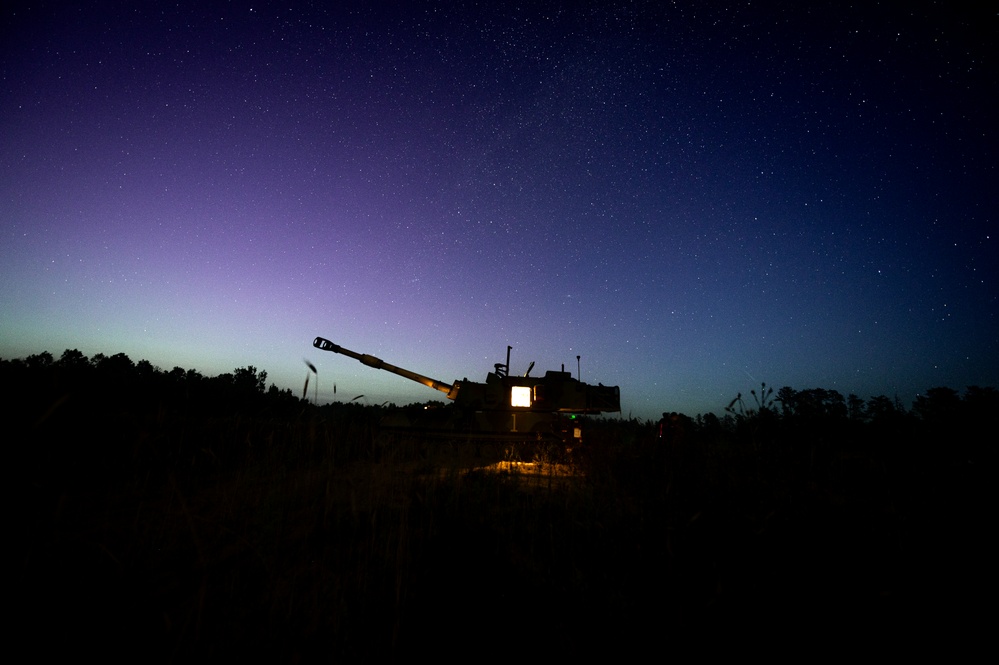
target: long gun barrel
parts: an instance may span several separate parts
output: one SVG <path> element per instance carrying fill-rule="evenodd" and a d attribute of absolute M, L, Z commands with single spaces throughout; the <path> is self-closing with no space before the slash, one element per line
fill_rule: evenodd
<path fill-rule="evenodd" d="M 340 346 L 322 337 L 316 337 L 313 343 L 314 347 L 321 350 L 333 352 L 351 357 L 372 368 L 385 370 L 447 394 L 450 399 L 454 399 L 457 392 L 455 384 L 448 384 L 414 372 L 389 364 L 378 358 L 368 354 L 361 354 Z"/>

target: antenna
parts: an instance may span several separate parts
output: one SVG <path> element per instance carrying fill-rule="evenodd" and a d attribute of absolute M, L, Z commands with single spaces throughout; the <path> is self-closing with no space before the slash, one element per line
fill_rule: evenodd
<path fill-rule="evenodd" d="M 580 377 L 580 355 L 577 355 L 577 381 L 581 380 Z"/>

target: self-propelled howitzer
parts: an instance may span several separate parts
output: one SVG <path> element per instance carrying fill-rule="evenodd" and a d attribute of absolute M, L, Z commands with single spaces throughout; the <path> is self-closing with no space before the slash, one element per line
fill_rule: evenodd
<path fill-rule="evenodd" d="M 391 372 L 446 394 L 454 403 L 457 414 L 448 427 L 460 422 L 463 429 L 473 429 L 479 432 L 516 433 L 533 432 L 541 436 L 556 431 L 565 431 L 562 420 L 565 416 L 620 411 L 620 395 L 618 386 L 589 385 L 580 381 L 564 371 L 547 371 L 544 376 L 532 377 L 529 370 L 522 376 L 510 376 L 509 371 L 509 356 L 511 347 L 507 347 L 506 363 L 495 363 L 493 372 L 489 372 L 484 383 L 470 381 L 466 378 L 449 384 L 385 362 L 377 357 L 352 351 L 318 336 L 313 343 L 316 348 L 349 356 L 370 367 Z M 578 428 L 574 428 L 575 438 L 579 438 Z"/>

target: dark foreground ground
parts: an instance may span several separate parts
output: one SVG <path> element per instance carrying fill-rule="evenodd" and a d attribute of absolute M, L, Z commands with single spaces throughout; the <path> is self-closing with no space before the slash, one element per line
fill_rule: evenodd
<path fill-rule="evenodd" d="M 697 431 L 664 442 L 650 426 L 628 420 L 594 423 L 583 447 L 480 445 L 386 436 L 368 411 L 303 408 L 291 413 L 185 418 L 169 413 L 92 412 L 45 413 L 17 421 L 12 458 L 15 635 L 37 657 L 59 654 L 138 662 L 255 661 L 285 662 L 403 660 L 424 656 L 450 661 L 507 656 L 555 656 L 744 653 L 811 657 L 832 652 L 897 654 L 944 646 L 953 655 L 969 651 L 991 632 L 991 612 L 982 608 L 994 521 L 985 489 L 993 483 L 987 461 L 935 454 L 931 445 L 910 446 L 900 431 L 858 441 Z M 536 462 L 531 465 L 497 464 L 509 459 Z"/>

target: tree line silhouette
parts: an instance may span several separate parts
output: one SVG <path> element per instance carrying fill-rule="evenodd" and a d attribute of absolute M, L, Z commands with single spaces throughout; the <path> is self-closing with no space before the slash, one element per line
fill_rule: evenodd
<path fill-rule="evenodd" d="M 87 356 L 75 349 L 68 349 L 57 359 L 47 351 L 21 359 L 0 359 L 0 379 L 11 389 L 1 407 L 24 450 L 38 462 L 39 449 L 50 451 L 43 459 L 66 469 L 107 469 L 144 458 L 144 467 L 203 457 L 211 469 L 233 468 L 243 460 L 252 440 L 270 437 L 280 428 L 303 423 L 303 417 L 321 418 L 324 427 L 335 427 L 341 441 L 360 431 L 370 440 L 383 413 L 396 405 L 369 406 L 357 403 L 335 403 L 321 407 L 267 382 L 267 373 L 252 366 L 235 368 L 233 372 L 208 377 L 193 369 L 161 369 L 144 360 L 134 362 L 125 354 Z M 987 461 L 994 453 L 989 432 L 995 413 L 999 412 L 999 390 L 971 385 L 962 394 L 952 388 L 934 387 L 917 396 L 908 409 L 899 398 L 880 395 L 866 399 L 821 388 L 797 390 L 787 386 L 777 390 L 764 384 L 731 400 L 720 417 L 712 413 L 690 416 L 674 413 L 659 423 L 628 418 L 591 420 L 592 441 L 647 441 L 654 445 L 670 444 L 673 448 L 698 444 L 743 446 L 763 462 L 781 460 L 790 468 L 829 468 L 822 461 L 855 453 L 882 460 L 901 457 L 919 461 L 919 466 Z M 98 440 L 100 446 L 78 444 L 82 437 Z M 41 449 L 34 443 L 48 441 Z"/>
<path fill-rule="evenodd" d="M 87 356 L 74 349 L 65 351 L 57 360 L 48 351 L 16 360 L 0 359 L 0 379 L 9 388 L 0 408 L 13 435 L 15 455 L 21 456 L 21 468 L 31 473 L 49 474 L 73 485 L 118 484 L 140 472 L 162 477 L 177 470 L 216 471 L 234 468 L 244 461 L 251 442 L 266 435 L 301 413 L 305 402 L 288 391 L 266 385 L 267 373 L 249 365 L 215 376 L 206 376 L 195 370 L 176 367 L 166 372 L 145 360 L 134 362 L 125 354 Z"/>
<path fill-rule="evenodd" d="M 740 393 L 726 407 L 723 427 L 710 417 L 698 419 L 702 428 L 726 430 L 738 439 L 758 446 L 807 444 L 818 447 L 835 447 L 842 450 L 880 451 L 886 454 L 909 454 L 928 455 L 940 462 L 966 462 L 981 461 L 992 452 L 990 428 L 999 405 L 999 391 L 991 387 L 968 386 L 963 394 L 949 387 L 934 387 L 917 396 L 908 409 L 898 397 L 874 396 L 865 400 L 852 393 L 845 397 L 837 391 L 819 388 L 798 390 L 785 386 L 776 391 L 764 383 L 758 393 L 754 388 L 746 398 Z"/>
<path fill-rule="evenodd" d="M 968 386 L 962 394 L 950 387 L 930 387 L 907 407 L 898 397 L 843 395 L 839 391 L 820 388 L 797 390 L 786 385 L 776 391 L 765 383 L 745 396 L 740 393 L 724 409 L 723 417 L 710 413 L 696 415 L 672 414 L 681 421 L 685 436 L 697 439 L 716 438 L 760 444 L 773 443 L 803 437 L 818 443 L 836 441 L 844 445 L 883 443 L 888 439 L 911 444 L 943 444 L 942 454 L 967 455 L 987 442 L 990 422 L 999 409 L 999 391 L 991 387 Z M 286 417 L 300 412 L 310 402 L 272 384 L 267 386 L 267 372 L 252 366 L 235 368 L 233 372 L 208 377 L 195 370 L 175 367 L 167 372 L 146 360 L 132 361 L 125 353 L 88 357 L 76 349 L 66 349 L 57 360 L 49 351 L 18 359 L 0 359 L 0 377 L 11 389 L 5 406 L 22 421 L 42 421 L 61 409 L 79 412 L 100 409 L 108 413 L 141 413 L 155 408 L 161 416 L 213 416 L 252 415 L 256 417 Z M 651 434 L 652 422 L 640 423 Z"/>
<path fill-rule="evenodd" d="M 134 363 L 124 352 L 109 356 L 99 353 L 90 358 L 75 349 L 65 351 L 57 361 L 48 351 L 16 360 L 0 360 L 0 375 L 9 385 L 18 387 L 19 401 L 27 407 L 44 404 L 45 398 L 80 401 L 89 406 L 105 406 L 117 412 L 152 404 L 174 408 L 181 408 L 201 414 L 255 413 L 264 410 L 283 412 L 301 402 L 289 389 L 281 390 L 273 384 L 266 388 L 267 373 L 252 366 L 236 368 L 233 372 L 207 377 L 196 370 L 177 367 L 165 372 L 144 359 Z"/>

